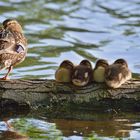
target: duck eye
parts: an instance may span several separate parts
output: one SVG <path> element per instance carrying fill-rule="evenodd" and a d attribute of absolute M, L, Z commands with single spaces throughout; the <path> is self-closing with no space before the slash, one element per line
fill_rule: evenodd
<path fill-rule="evenodd" d="M 84 76 L 86 78 L 88 78 L 88 72 L 86 72 Z"/>
<path fill-rule="evenodd" d="M 17 44 L 16 47 L 16 52 L 19 53 L 24 51 L 25 50 L 23 46 L 19 44 Z"/>

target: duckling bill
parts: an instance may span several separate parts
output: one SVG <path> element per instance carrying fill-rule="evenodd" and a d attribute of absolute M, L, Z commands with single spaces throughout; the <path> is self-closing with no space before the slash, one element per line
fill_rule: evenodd
<path fill-rule="evenodd" d="M 126 61 L 127 60 L 121 59 L 117 59 L 113 64 L 108 67 L 105 73 L 105 81 L 108 86 L 113 88 L 117 88 L 119 87 L 128 80 L 130 80 L 132 76 L 131 72 L 128 67 L 128 65 Z"/>
<path fill-rule="evenodd" d="M 12 19 L 8 19 L 3 22 L 3 26 L 0 30 L 0 70 L 4 69 L 8 69 L 8 71 L 4 77 L 2 78 L 0 78 L 1 80 L 5 80 L 8 79 L 8 76 L 11 71 L 15 65 L 16 65 L 22 62 L 25 58 L 27 51 L 27 41 L 22 32 L 23 32 L 22 29 L 21 25 L 16 20 Z"/>
<path fill-rule="evenodd" d="M 60 65 L 58 69 L 55 73 L 55 78 L 57 82 L 62 82 L 67 83 L 71 82 L 72 77 L 72 73 L 74 66 L 72 62 L 68 60 L 64 60 Z"/>
<path fill-rule="evenodd" d="M 109 65 L 107 61 L 108 60 L 103 59 L 99 59 L 99 61 L 98 59 L 95 65 L 95 67 L 93 71 L 93 81 L 98 82 L 100 83 L 105 81 L 105 71 Z"/>
<path fill-rule="evenodd" d="M 85 86 L 91 82 L 92 80 L 92 67 L 91 63 L 87 60 L 82 60 L 84 61 L 81 61 L 79 65 L 74 67 L 73 73 L 72 76 L 72 81 L 73 85 L 78 86 Z"/>

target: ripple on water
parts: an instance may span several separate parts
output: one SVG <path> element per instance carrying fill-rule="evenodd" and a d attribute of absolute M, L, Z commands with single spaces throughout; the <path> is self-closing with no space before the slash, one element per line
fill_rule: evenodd
<path fill-rule="evenodd" d="M 137 0 L 133 1 L 122 1 L 124 0 L 112 1 L 100 0 L 94 1 L 90 0 L 84 1 L 86 0 L 77 1 L 79 0 L 55 1 L 56 2 L 43 0 L 41 1 L 32 2 L 32 0 L 11 0 L 8 2 L 0 2 L 0 4 L 2 9 L 0 18 L 2 22 L 6 18 L 12 17 L 20 20 L 22 24 L 30 45 L 29 46 L 29 54 L 24 62 L 16 68 L 15 74 L 19 74 L 20 67 L 24 67 L 25 71 L 22 73 L 23 77 L 22 78 L 26 77 L 26 73 L 35 74 L 28 71 L 28 67 L 31 67 L 31 65 L 36 65 L 40 66 L 40 70 L 44 64 L 43 59 L 49 60 L 49 62 L 56 62 L 58 67 L 59 63 L 67 58 L 73 61 L 73 58 L 77 59 L 77 55 L 71 55 L 71 51 L 77 53 L 79 60 L 86 58 L 91 60 L 95 63 L 95 58 L 105 58 L 111 61 L 119 57 L 123 57 L 127 59 L 134 73 L 139 73 L 138 61 L 139 55 L 136 51 L 139 51 L 139 43 L 140 37 L 139 30 L 139 3 Z M 52 65 L 50 69 L 52 76 L 54 73 L 55 68 L 56 70 L 56 65 Z M 28 62 L 36 57 L 37 59 L 32 64 Z M 40 76 L 40 78 L 45 75 L 40 75 L 41 71 L 38 70 L 37 72 Z M 35 56 L 31 58 L 31 54 Z"/>

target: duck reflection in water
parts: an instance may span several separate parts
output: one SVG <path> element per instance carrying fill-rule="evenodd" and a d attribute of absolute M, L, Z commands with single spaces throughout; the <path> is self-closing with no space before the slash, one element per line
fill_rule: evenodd
<path fill-rule="evenodd" d="M 0 136 L 0 140 L 29 140 L 29 137 L 25 135 L 19 133 L 15 131 L 4 131 L 2 132 L 1 132 Z"/>
<path fill-rule="evenodd" d="M 16 102 L 15 100 L 3 98 L 1 99 L 0 100 L 0 119 L 5 122 L 8 132 L 9 131 L 13 130 L 13 128 L 9 122 L 8 120 L 12 118 L 15 118 L 21 116 L 26 116 L 30 111 L 30 107 L 29 103 L 24 102 L 22 103 Z"/>

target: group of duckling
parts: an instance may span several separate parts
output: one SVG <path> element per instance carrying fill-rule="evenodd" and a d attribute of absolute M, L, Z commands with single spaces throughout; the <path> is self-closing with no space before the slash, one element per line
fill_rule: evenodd
<path fill-rule="evenodd" d="M 91 64 L 89 60 L 83 60 L 79 63 L 80 64 L 75 66 L 72 62 L 68 60 L 64 60 L 60 65 L 58 69 L 56 70 L 55 74 L 55 78 L 57 82 L 67 83 L 71 83 L 76 86 L 85 86 L 93 82 L 96 82 L 101 83 L 105 82 L 108 87 L 114 88 L 118 88 L 128 80 L 130 80 L 132 76 L 131 72 L 128 67 L 126 60 L 122 59 L 117 59 L 113 64 L 109 65 L 107 61 L 108 60 L 100 59 L 96 62 L 94 69 L 93 69 Z"/>

